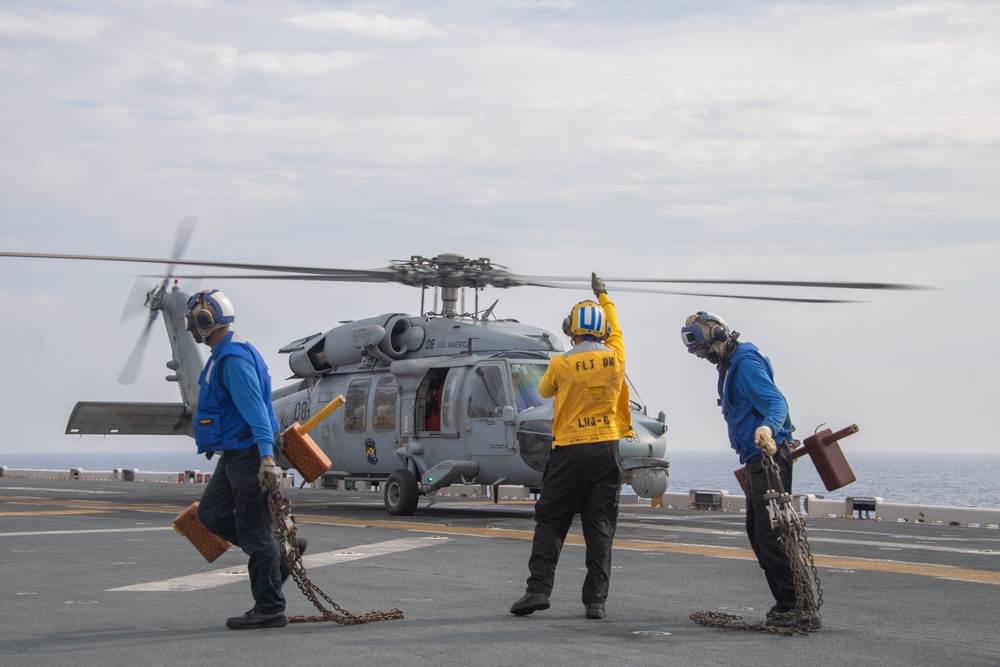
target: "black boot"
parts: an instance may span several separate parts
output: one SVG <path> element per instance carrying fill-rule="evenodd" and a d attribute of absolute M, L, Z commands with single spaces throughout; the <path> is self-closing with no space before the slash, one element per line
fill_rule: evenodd
<path fill-rule="evenodd" d="M 515 602 L 510 609 L 510 613 L 521 616 L 530 614 L 536 611 L 550 608 L 549 596 L 541 593 L 536 593 L 528 592 Z"/>

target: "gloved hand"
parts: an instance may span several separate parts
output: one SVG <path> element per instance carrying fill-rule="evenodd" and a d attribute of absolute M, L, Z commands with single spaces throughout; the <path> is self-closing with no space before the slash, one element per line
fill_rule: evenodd
<path fill-rule="evenodd" d="M 259 484 L 262 491 L 270 491 L 273 493 L 280 491 L 281 485 L 281 474 L 277 466 L 273 456 L 264 456 L 261 460 L 259 469 L 258 478 Z"/>
<path fill-rule="evenodd" d="M 766 425 L 762 425 L 755 430 L 754 441 L 755 445 L 767 456 L 773 456 L 777 450 L 777 446 L 772 434 L 770 427 Z"/>
<path fill-rule="evenodd" d="M 596 275 L 596 273 L 592 273 L 592 289 L 596 297 L 598 297 L 602 294 L 607 294 L 607 290 L 603 280 Z"/>

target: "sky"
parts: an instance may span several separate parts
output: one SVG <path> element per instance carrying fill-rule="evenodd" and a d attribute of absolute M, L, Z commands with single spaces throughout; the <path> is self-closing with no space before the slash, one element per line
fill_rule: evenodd
<path fill-rule="evenodd" d="M 717 313 L 771 359 L 801 439 L 820 427 L 860 426 L 844 452 L 996 452 L 994 415 L 1000 355 L 990 337 L 1000 324 L 1000 39 L 1000 4 L 985 2 L 803 2 L 492 0 L 332 2 L 161 0 L 100 2 L 0 2 L 0 251 L 168 257 L 181 218 L 200 217 L 185 258 L 366 269 L 415 255 L 486 257 L 516 273 L 650 278 L 881 281 L 931 286 L 928 291 L 752 290 L 754 294 L 862 299 L 848 304 L 800 304 L 614 292 L 628 353 L 627 371 L 649 413 L 667 415 L 669 451 L 726 449 L 726 430 L 716 404 L 714 367 L 686 353 L 678 333 L 686 317 L 699 309 Z M 15 452 L 194 447 L 186 438 L 124 439 L 64 436 L 66 419 L 77 400 L 177 401 L 176 386 L 163 381 L 170 349 L 160 327 L 153 332 L 138 383 L 124 387 L 115 380 L 143 328 L 143 318 L 119 321 L 137 276 L 159 271 L 154 265 L 0 258 L 0 403 L 5 431 L 0 454 Z M 199 285 L 225 290 L 237 308 L 237 330 L 261 349 L 278 387 L 291 375 L 279 347 L 347 320 L 420 309 L 420 291 L 402 285 L 219 281 Z M 479 298 L 497 314 L 559 333 L 561 320 L 590 290 L 488 289 Z M 687 291 L 721 292 L 726 287 L 683 285 Z"/>

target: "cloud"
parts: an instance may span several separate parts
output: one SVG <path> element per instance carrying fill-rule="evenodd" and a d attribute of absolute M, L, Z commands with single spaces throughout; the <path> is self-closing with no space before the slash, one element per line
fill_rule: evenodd
<path fill-rule="evenodd" d="M 4 150 L 0 152 L 0 249 L 161 256 L 168 251 L 177 219 L 193 214 L 202 217 L 189 257 L 369 269 L 412 254 L 486 256 L 521 273 L 839 280 L 885 280 L 940 285 L 941 292 L 866 294 L 873 302 L 811 307 L 630 294 L 616 296 L 628 336 L 630 373 L 653 412 L 667 410 L 672 447 L 714 447 L 723 426 L 714 406 L 712 369 L 686 356 L 676 339 L 680 321 L 699 308 L 716 311 L 772 356 L 793 400 L 794 418 L 806 432 L 821 421 L 857 421 L 872 449 L 934 449 L 925 415 L 961 426 L 962 448 L 988 448 L 990 379 L 1000 373 L 1000 361 L 983 340 L 964 340 L 958 330 L 988 331 L 1000 324 L 997 310 L 1000 194 L 994 184 L 1000 139 L 1000 6 L 961 2 L 869 3 L 432 3 L 380 2 L 377 11 L 306 14 L 301 4 L 152 2 L 64 14 L 52 0 L 37 0 L 37 10 L 1 13 Z M 166 343 L 152 341 L 143 383 L 126 391 L 113 381 L 138 331 L 117 330 L 118 310 L 141 268 L 0 260 L 0 305 L 31 326 L 0 333 L 11 382 L 0 402 L 56 434 L 74 400 L 176 400 L 175 388 L 161 381 Z M 379 312 L 417 312 L 421 294 L 397 285 L 278 285 L 234 281 L 218 285 L 238 301 L 242 331 L 263 349 L 276 379 L 287 376 L 286 359 L 274 351 L 298 337 Z M 555 331 L 569 306 L 587 293 L 521 288 L 480 294 L 500 314 Z"/>
<path fill-rule="evenodd" d="M 391 18 L 382 14 L 364 15 L 353 12 L 334 11 L 291 17 L 285 21 L 303 29 L 327 32 L 343 32 L 392 41 L 414 41 L 426 39 L 443 39 L 448 36 L 445 31 L 422 19 L 410 18 Z"/>
<path fill-rule="evenodd" d="M 236 61 L 237 67 L 271 75 L 308 78 L 317 77 L 335 70 L 355 68 L 366 59 L 365 54 L 353 52 L 339 52 L 322 54 L 316 53 L 285 53 L 273 50 L 241 54 Z"/>
<path fill-rule="evenodd" d="M 0 34 L 25 37 L 38 37 L 55 41 L 76 41 L 93 39 L 112 23 L 112 20 L 90 15 L 59 13 L 44 11 L 32 11 L 24 14 L 18 14 L 7 12 L 0 12 Z"/>

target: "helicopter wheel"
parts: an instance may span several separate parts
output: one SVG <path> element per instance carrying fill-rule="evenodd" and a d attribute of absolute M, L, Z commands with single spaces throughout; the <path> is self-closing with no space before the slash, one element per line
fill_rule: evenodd
<path fill-rule="evenodd" d="M 385 483 L 384 496 L 384 504 L 389 514 L 399 516 L 408 516 L 413 515 L 418 505 L 419 495 L 419 490 L 416 478 L 411 472 L 405 469 L 399 469 L 390 474 Z"/>

